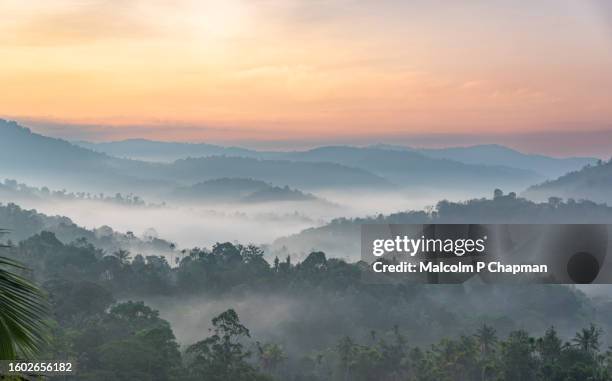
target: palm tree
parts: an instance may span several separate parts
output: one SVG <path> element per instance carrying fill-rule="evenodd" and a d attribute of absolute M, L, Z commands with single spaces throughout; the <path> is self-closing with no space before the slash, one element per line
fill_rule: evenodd
<path fill-rule="evenodd" d="M 495 329 L 487 324 L 483 324 L 483 326 L 477 330 L 475 336 L 479 342 L 482 354 L 487 357 L 497 342 L 497 338 Z"/>
<path fill-rule="evenodd" d="M 345 372 L 344 379 L 348 380 L 355 350 L 355 344 L 350 337 L 346 336 L 341 339 L 337 345 L 337 351 L 339 355 L 341 363 L 343 367 Z"/>
<path fill-rule="evenodd" d="M 47 314 L 47 305 L 41 290 L 22 276 L 14 273 L 25 269 L 22 265 L 10 259 L 0 256 L 0 359 L 10 360 L 20 357 L 30 357 L 40 350 L 46 339 L 47 324 L 44 319 Z M 0 236 L 8 232 L 4 229 L 0 229 Z M 5 249 L 8 245 L 0 245 Z"/>
<path fill-rule="evenodd" d="M 286 359 L 286 357 L 281 347 L 277 344 L 271 343 L 267 343 L 262 346 L 258 341 L 257 346 L 259 354 L 259 357 L 262 369 L 267 372 L 274 374 L 278 368 L 281 363 Z"/>
<path fill-rule="evenodd" d="M 130 258 L 130 252 L 126 250 L 122 249 L 118 249 L 120 250 L 114 252 L 113 255 L 115 257 L 118 259 L 121 265 L 124 265 L 129 262 Z"/>
<path fill-rule="evenodd" d="M 486 375 L 487 369 L 490 365 L 490 356 L 494 349 L 494 347 L 497 343 L 497 337 L 496 332 L 494 328 L 483 323 L 483 326 L 477 330 L 475 336 L 479 344 L 481 352 L 481 380 L 484 381 L 486 380 Z"/>
<path fill-rule="evenodd" d="M 579 332 L 576 335 L 574 339 L 572 339 L 573 343 L 586 353 L 591 353 L 595 352 L 599 349 L 601 333 L 603 332 L 593 324 L 591 324 L 588 328 L 584 328 Z"/>

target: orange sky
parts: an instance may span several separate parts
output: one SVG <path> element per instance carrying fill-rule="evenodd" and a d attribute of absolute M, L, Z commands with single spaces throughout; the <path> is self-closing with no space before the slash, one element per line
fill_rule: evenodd
<path fill-rule="evenodd" d="M 394 136 L 403 134 L 520 133 L 551 130 L 612 130 L 612 17 L 612 9 L 606 1 L 544 0 L 519 4 L 514 1 L 466 1 L 252 0 L 123 0 L 39 1 L 5 0 L 0 2 L 0 117 L 74 127 L 72 132 L 91 127 L 91 140 L 137 137 L 173 140 L 259 140 Z"/>

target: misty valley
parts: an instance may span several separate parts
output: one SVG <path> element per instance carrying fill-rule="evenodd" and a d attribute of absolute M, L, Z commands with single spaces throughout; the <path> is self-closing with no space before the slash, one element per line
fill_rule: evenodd
<path fill-rule="evenodd" d="M 369 284 L 361 278 L 368 265 L 360 260 L 360 226 L 366 224 L 501 223 L 612 223 L 612 161 L 588 157 L 559 158 L 523 153 L 497 144 L 435 149 L 376 144 L 368 146 L 326 146 L 300 151 L 268 151 L 206 144 L 162 142 L 138 139 L 101 143 L 62 140 L 37 134 L 13 121 L 0 121 L 0 257 L 23 264 L 1 263 L 42 288 L 49 304 L 38 359 L 74 360 L 79 372 L 72 380 L 291 380 L 295 381 L 352 380 L 427 381 L 450 380 L 514 380 L 605 381 L 612 375 L 612 288 L 606 285 L 495 285 L 476 279 L 457 285 L 418 284 L 409 280 L 391 284 Z"/>

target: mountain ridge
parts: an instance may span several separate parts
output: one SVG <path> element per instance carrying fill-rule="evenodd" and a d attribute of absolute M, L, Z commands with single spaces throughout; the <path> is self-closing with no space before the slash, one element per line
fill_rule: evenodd
<path fill-rule="evenodd" d="M 60 189 L 66 187 L 83 191 L 130 192 L 142 194 L 154 190 L 165 191 L 180 185 L 186 185 L 217 177 L 255 177 L 248 171 L 257 173 L 260 180 L 276 183 L 282 183 L 294 187 L 326 188 L 335 189 L 351 186 L 367 188 L 379 188 L 392 186 L 387 180 L 363 170 L 331 163 L 296 163 L 289 161 L 213 156 L 206 158 L 181 159 L 171 163 L 155 163 L 123 158 L 119 158 L 78 146 L 67 141 L 38 134 L 14 122 L 0 120 L 0 167 L 4 177 L 16 179 L 37 186 L 49 186 Z M 288 180 L 281 178 L 281 174 L 288 176 Z"/>
<path fill-rule="evenodd" d="M 594 164 L 598 158 L 590 157 L 553 157 L 540 154 L 526 153 L 498 144 L 482 144 L 441 148 L 416 148 L 405 146 L 379 143 L 363 147 L 358 147 L 347 145 L 328 145 L 301 151 L 292 150 L 286 151 L 259 151 L 247 148 L 230 146 L 230 147 L 206 143 L 166 142 L 144 139 L 128 139 L 122 141 L 98 143 L 80 142 L 75 143 L 89 147 L 97 147 L 99 151 L 109 154 L 115 154 L 121 157 L 135 158 L 140 157 L 138 151 L 134 152 L 138 147 L 129 147 L 134 143 L 151 145 L 150 151 L 157 147 L 165 145 L 168 150 L 175 149 L 174 153 L 170 155 L 165 159 L 178 159 L 187 157 L 219 155 L 253 157 L 268 159 L 285 159 L 302 155 L 324 148 L 369 148 L 390 151 L 415 152 L 431 158 L 447 159 L 467 164 L 494 165 L 533 171 L 546 178 L 555 178 L 571 171 L 579 169 L 588 164 Z M 155 161 L 159 161 L 163 158 L 157 157 Z M 198 147 L 203 149 L 197 152 Z"/>
<path fill-rule="evenodd" d="M 612 159 L 607 162 L 601 161 L 595 165 L 588 165 L 579 170 L 568 173 L 556 179 L 537 184 L 530 187 L 523 193 L 524 196 L 535 199 L 545 199 L 549 197 L 556 197 L 578 199 L 585 199 L 612 204 Z"/>

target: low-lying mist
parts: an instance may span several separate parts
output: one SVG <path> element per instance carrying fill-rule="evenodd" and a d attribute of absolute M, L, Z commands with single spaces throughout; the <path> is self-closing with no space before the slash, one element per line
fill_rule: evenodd
<path fill-rule="evenodd" d="M 178 248 L 209 247 L 218 242 L 235 242 L 260 244 L 269 244 L 278 238 L 298 233 L 305 229 L 323 225 L 335 218 L 344 217 L 350 218 L 390 213 L 403 210 L 419 210 L 434 205 L 439 199 L 435 193 L 369 192 L 328 192 L 316 194 L 328 202 L 324 203 L 312 202 L 290 202 L 286 201 L 255 203 L 173 202 L 151 205 L 126 205 L 90 200 L 52 200 L 32 199 L 6 200 L 15 202 L 25 208 L 31 208 L 48 215 L 59 215 L 69 217 L 78 225 L 91 229 L 107 225 L 120 232 L 132 232 L 138 236 L 154 231 L 161 238 L 176 243 Z M 468 195 L 456 195 L 453 199 L 460 199 Z"/>
<path fill-rule="evenodd" d="M 391 332 L 396 325 L 412 339 L 410 345 L 429 345 L 444 337 L 457 336 L 476 329 L 484 322 L 495 325 L 502 335 L 523 327 L 533 334 L 541 334 L 553 324 L 563 336 L 571 337 L 575 331 L 589 324 L 589 319 L 601 320 L 601 325 L 607 325 L 607 317 L 590 311 L 586 297 L 571 287 L 555 285 L 473 285 L 415 285 L 399 298 L 386 300 L 390 296 L 381 289 L 381 295 L 377 297 L 375 293 L 331 293 L 315 289 L 255 291 L 240 289 L 224 295 L 201 295 L 190 297 L 148 297 L 145 302 L 160 312 L 160 316 L 169 321 L 180 344 L 187 346 L 207 336 L 212 318 L 229 308 L 235 309 L 244 325 L 250 329 L 254 340 L 279 343 L 290 356 L 334 346 L 340 337 L 348 336 L 367 342 L 374 330 L 379 336 Z M 559 303 L 573 303 L 564 314 L 551 314 Z M 609 310 L 610 298 L 605 298 L 600 301 L 601 312 Z M 538 306 L 528 305 L 539 299 Z M 588 291 L 589 287 L 582 287 L 582 291 Z"/>

